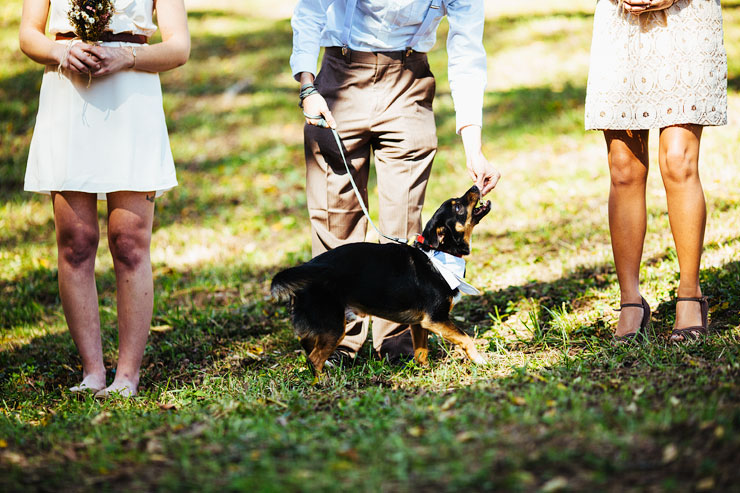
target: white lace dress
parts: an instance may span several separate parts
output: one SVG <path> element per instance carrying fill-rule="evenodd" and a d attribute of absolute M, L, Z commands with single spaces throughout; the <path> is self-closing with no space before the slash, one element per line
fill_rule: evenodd
<path fill-rule="evenodd" d="M 727 61 L 723 41 L 723 32 L 720 0 L 681 0 L 666 10 L 665 23 L 657 16 L 652 16 L 647 23 L 640 23 L 637 17 L 620 11 L 615 0 L 598 0 L 594 18 L 594 26 L 585 110 L 585 125 L 587 130 L 633 130 L 659 128 L 677 124 L 722 125 L 727 123 Z"/>
<path fill-rule="evenodd" d="M 59 76 L 56 66 L 47 66 L 42 80 L 38 111 L 27 164 L 24 190 L 48 194 L 52 191 L 77 191 L 95 193 L 102 201 L 108 192 L 123 191 L 155 192 L 159 195 L 178 184 L 164 115 L 159 74 L 133 70 L 123 70 L 107 77 L 95 78 L 89 83 L 88 77 L 65 72 Z M 109 29 L 115 33 L 126 32 L 151 36 L 158 27 L 152 22 L 153 0 L 115 0 L 115 12 Z M 72 32 L 73 28 L 67 18 L 68 0 L 50 0 L 49 34 Z M 108 46 L 127 46 L 132 43 L 104 42 Z"/>

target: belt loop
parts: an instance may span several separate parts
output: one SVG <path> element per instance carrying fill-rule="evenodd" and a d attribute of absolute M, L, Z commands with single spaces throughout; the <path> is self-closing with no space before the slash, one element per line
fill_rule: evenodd
<path fill-rule="evenodd" d="M 351 63 L 351 51 L 346 44 L 341 49 L 342 54 L 346 63 L 349 64 Z"/>

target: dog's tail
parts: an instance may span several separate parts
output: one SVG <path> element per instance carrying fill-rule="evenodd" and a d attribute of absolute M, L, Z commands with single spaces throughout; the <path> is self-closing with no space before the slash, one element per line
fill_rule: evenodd
<path fill-rule="evenodd" d="M 308 263 L 298 266 L 286 269 L 276 274 L 271 283 L 271 293 L 274 298 L 278 300 L 286 300 L 295 295 L 295 293 L 305 288 L 311 283 L 320 282 L 326 279 L 327 269 L 323 266 Z"/>

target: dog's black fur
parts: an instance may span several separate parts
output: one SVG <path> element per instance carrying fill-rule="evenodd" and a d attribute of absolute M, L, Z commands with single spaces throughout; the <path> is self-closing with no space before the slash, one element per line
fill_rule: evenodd
<path fill-rule="evenodd" d="M 461 197 L 447 200 L 439 208 L 425 226 L 422 241 L 418 241 L 412 246 L 401 244 L 352 243 L 341 246 L 320 255 L 305 264 L 281 271 L 274 277 L 271 288 L 273 296 L 280 299 L 290 298 L 292 302 L 292 323 L 315 372 L 320 374 L 326 360 L 334 351 L 344 336 L 347 311 L 373 315 L 396 322 L 411 325 L 415 357 L 419 363 L 426 364 L 428 331 L 432 331 L 451 342 L 460 345 L 472 361 L 481 363 L 485 361 L 476 349 L 472 339 L 454 325 L 449 317 L 458 290 L 450 287 L 422 250 L 434 249 L 458 256 L 469 255 L 471 230 L 490 210 L 490 201 L 476 208 L 480 195 L 478 188 L 474 186 Z"/>

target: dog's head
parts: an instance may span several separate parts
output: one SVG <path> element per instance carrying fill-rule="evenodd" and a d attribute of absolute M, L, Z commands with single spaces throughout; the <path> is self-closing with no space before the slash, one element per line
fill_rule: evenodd
<path fill-rule="evenodd" d="M 417 241 L 416 245 L 441 251 L 457 256 L 463 256 L 470 253 L 470 238 L 474 227 L 491 210 L 491 204 L 489 200 L 484 204 L 477 206 L 481 196 L 478 187 L 474 185 L 462 197 L 449 199 L 442 204 L 427 223 L 423 231 L 423 241 Z"/>

